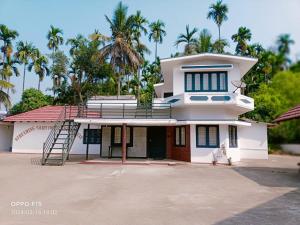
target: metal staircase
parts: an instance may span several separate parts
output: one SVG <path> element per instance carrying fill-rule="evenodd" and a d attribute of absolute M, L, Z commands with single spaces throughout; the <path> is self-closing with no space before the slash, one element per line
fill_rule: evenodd
<path fill-rule="evenodd" d="M 64 162 L 68 159 L 70 150 L 71 150 L 72 146 L 77 134 L 80 127 L 79 123 L 74 122 L 74 118 L 78 115 L 78 107 L 72 106 L 64 106 L 60 114 L 58 119 L 51 130 L 50 133 L 43 146 L 42 165 L 64 165 Z"/>

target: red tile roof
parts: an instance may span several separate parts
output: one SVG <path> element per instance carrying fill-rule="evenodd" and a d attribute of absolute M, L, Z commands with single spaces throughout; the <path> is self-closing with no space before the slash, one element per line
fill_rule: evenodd
<path fill-rule="evenodd" d="M 291 109 L 274 120 L 274 122 L 280 122 L 294 119 L 299 118 L 300 118 L 300 105 L 297 106 Z"/>
<path fill-rule="evenodd" d="M 46 106 L 37 109 L 11 116 L 6 117 L 3 121 L 6 122 L 51 122 L 59 120 L 59 118 L 63 110 L 64 110 L 64 106 Z M 77 110 L 78 110 L 76 106 L 72 106 L 74 107 L 71 107 L 71 118 L 74 118 L 77 114 Z M 68 107 L 66 112 L 69 112 L 70 107 Z"/>

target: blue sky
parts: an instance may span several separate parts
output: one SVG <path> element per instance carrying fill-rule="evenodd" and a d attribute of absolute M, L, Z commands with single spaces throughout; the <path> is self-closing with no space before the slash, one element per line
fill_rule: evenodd
<path fill-rule="evenodd" d="M 67 39 L 80 33 L 86 36 L 97 29 L 104 34 L 109 35 L 109 24 L 105 21 L 104 14 L 110 17 L 119 0 L 44 0 L 0 0 L 0 24 L 4 24 L 12 29 L 16 29 L 20 35 L 18 40 L 30 41 L 45 54 L 50 52 L 46 46 L 47 42 L 46 35 L 51 24 L 64 30 L 64 38 Z M 240 26 L 246 26 L 251 30 L 253 38 L 251 42 L 259 42 L 265 47 L 270 47 L 274 45 L 277 36 L 282 33 L 290 33 L 296 44 L 292 47 L 291 58 L 293 60 L 300 57 L 300 31 L 299 27 L 300 21 L 300 0 L 223 0 L 229 6 L 229 20 L 225 22 L 221 29 L 221 33 L 222 37 L 230 40 L 231 35 L 235 33 Z M 158 19 L 163 20 L 166 24 L 167 35 L 164 40 L 163 44 L 158 47 L 158 53 L 160 57 L 169 57 L 171 53 L 182 50 L 179 48 L 174 47 L 174 42 L 179 33 L 184 32 L 186 24 L 201 29 L 205 28 L 209 29 L 213 36 L 217 39 L 217 27 L 213 22 L 206 19 L 206 17 L 209 5 L 216 1 L 208 0 L 125 0 L 122 2 L 129 6 L 129 13 L 134 13 L 138 10 L 141 10 L 143 15 L 151 22 Z M 21 93 L 22 79 L 13 77 L 12 81 L 15 85 L 16 93 L 11 97 L 14 103 L 19 101 Z M 31 73 L 27 73 L 26 88 L 37 87 L 38 79 L 36 75 Z M 47 77 L 40 87 L 45 91 L 47 87 L 51 87 L 51 79 Z M 149 42 L 145 37 L 144 41 L 153 53 L 148 58 L 153 60 L 154 48 L 154 44 Z M 229 51 L 234 51 L 234 45 L 231 41 Z M 62 49 L 68 50 L 67 46 Z"/>

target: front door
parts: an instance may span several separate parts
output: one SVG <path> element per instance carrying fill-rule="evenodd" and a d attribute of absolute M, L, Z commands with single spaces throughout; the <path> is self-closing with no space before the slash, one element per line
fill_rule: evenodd
<path fill-rule="evenodd" d="M 166 156 L 166 128 L 164 127 L 148 127 L 147 132 L 147 141 L 148 157 L 155 159 L 164 159 Z"/>

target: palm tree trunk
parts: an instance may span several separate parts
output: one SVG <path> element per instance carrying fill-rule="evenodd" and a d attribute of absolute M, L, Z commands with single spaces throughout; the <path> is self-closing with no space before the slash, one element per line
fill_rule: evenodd
<path fill-rule="evenodd" d="M 138 72 L 137 76 L 138 74 L 138 78 L 137 93 L 137 103 L 140 103 L 140 67 L 138 67 L 138 71 L 137 74 Z"/>
<path fill-rule="evenodd" d="M 41 81 L 39 77 L 38 84 L 38 89 L 40 92 L 40 85 Z"/>
<path fill-rule="evenodd" d="M 120 75 L 118 75 L 117 80 L 117 96 L 120 96 L 120 87 L 121 89 L 120 85 L 121 87 L 120 81 L 121 83 L 120 79 Z"/>
<path fill-rule="evenodd" d="M 155 43 L 155 61 L 157 58 L 157 40 Z"/>
<path fill-rule="evenodd" d="M 219 40 L 219 44 L 218 48 L 219 54 L 221 52 L 221 48 L 220 44 L 221 40 L 220 31 L 220 25 L 218 25 L 218 30 Z"/>
<path fill-rule="evenodd" d="M 23 77 L 23 84 L 22 95 L 24 92 L 25 86 L 25 82 L 26 68 L 26 63 L 24 63 Z"/>

